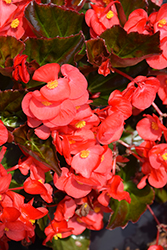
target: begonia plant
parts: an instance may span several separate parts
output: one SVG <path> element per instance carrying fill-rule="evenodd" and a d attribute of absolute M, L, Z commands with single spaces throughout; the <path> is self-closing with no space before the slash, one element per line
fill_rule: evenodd
<path fill-rule="evenodd" d="M 167 190 L 167 68 L 167 4 L 159 0 L 128 1 L 124 0 L 49 0 L 0 0 L 0 163 L 0 249 L 8 250 L 10 241 L 20 241 L 22 245 L 27 246 L 34 243 L 36 237 L 40 238 L 44 245 L 54 250 L 77 249 L 87 250 L 89 246 L 91 230 L 101 230 L 106 223 L 109 230 L 119 227 L 124 228 L 131 220 L 134 224 L 148 208 L 158 224 L 156 244 L 149 246 L 149 250 L 162 250 L 163 246 L 159 244 L 159 230 L 167 230 L 165 225 L 158 221 L 150 206 L 155 201 L 167 202 Z"/>

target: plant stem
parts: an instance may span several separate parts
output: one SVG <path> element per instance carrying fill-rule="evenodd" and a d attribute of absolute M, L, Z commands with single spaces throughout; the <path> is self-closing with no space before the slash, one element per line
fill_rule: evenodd
<path fill-rule="evenodd" d="M 132 81 L 134 80 L 132 77 L 121 71 L 115 68 L 112 68 L 110 69 L 117 73 L 123 76 L 129 80 Z"/>

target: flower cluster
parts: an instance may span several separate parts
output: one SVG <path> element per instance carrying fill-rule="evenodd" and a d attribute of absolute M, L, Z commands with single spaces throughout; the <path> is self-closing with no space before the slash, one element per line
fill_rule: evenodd
<path fill-rule="evenodd" d="M 35 235 L 36 221 L 38 221 L 38 230 L 44 231 L 43 245 L 52 245 L 54 241 L 83 233 L 85 229 L 94 230 L 100 230 L 104 227 L 103 219 L 105 213 L 111 213 L 108 228 L 112 229 L 118 226 L 125 227 L 128 221 L 136 222 L 142 214 L 154 200 L 154 189 L 165 189 L 167 184 L 167 128 L 166 124 L 167 84 L 167 76 L 166 72 L 167 62 L 166 48 L 167 40 L 167 4 L 162 4 L 162 1 L 152 1 L 151 5 L 135 3 L 130 12 L 125 1 L 92 0 L 89 6 L 84 2 L 78 4 L 74 1 L 44 4 L 40 1 L 20 0 L 0 0 L 0 74 L 0 147 L 0 248 L 5 250 L 9 248 L 8 241 L 13 240 L 28 244 L 33 242 Z M 163 249 L 157 243 L 149 249 Z M 13 147 L 17 147 L 16 156 L 12 156 Z M 81 13 L 83 5 L 85 14 Z M 83 26 L 83 16 L 86 22 Z M 134 141 L 137 136 L 139 141 Z M 130 212 L 136 210 L 136 214 Z"/>

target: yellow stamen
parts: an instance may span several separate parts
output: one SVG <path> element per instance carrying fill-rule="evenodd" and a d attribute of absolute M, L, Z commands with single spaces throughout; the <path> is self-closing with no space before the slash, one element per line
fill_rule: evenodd
<path fill-rule="evenodd" d="M 83 158 L 87 158 L 89 156 L 90 152 L 89 150 L 82 150 L 80 153 L 80 157 Z"/>
<path fill-rule="evenodd" d="M 103 1 L 107 6 L 110 2 L 110 0 L 103 0 Z"/>
<path fill-rule="evenodd" d="M 167 153 L 164 153 L 162 156 L 163 160 L 165 160 L 166 162 L 167 158 Z"/>
<path fill-rule="evenodd" d="M 11 28 L 17 28 L 19 24 L 20 23 L 18 18 L 17 18 L 13 20 L 11 24 Z"/>
<path fill-rule="evenodd" d="M 11 0 L 2 0 L 7 4 L 11 4 Z"/>
<path fill-rule="evenodd" d="M 42 179 L 37 180 L 41 183 L 43 183 Z"/>
<path fill-rule="evenodd" d="M 81 106 L 76 106 L 77 111 L 80 107 Z"/>
<path fill-rule="evenodd" d="M 56 233 L 58 234 L 54 235 L 54 239 L 57 240 L 59 239 L 57 238 L 62 238 L 62 234 L 60 233 Z"/>
<path fill-rule="evenodd" d="M 94 210 L 95 214 L 96 213 L 100 212 L 100 207 L 95 207 Z"/>
<path fill-rule="evenodd" d="M 162 28 L 167 22 L 166 19 L 161 19 L 158 23 L 158 27 Z"/>
<path fill-rule="evenodd" d="M 102 155 L 101 159 L 101 163 L 104 159 L 104 155 Z"/>
<path fill-rule="evenodd" d="M 157 123 L 155 122 L 153 122 L 152 121 L 151 126 L 153 130 L 158 130 L 159 128 Z"/>
<path fill-rule="evenodd" d="M 111 19 L 114 15 L 113 11 L 110 10 L 106 15 L 106 17 L 107 19 Z"/>
<path fill-rule="evenodd" d="M 81 181 L 76 180 L 78 184 L 83 185 L 83 183 L 79 182 Z"/>
<path fill-rule="evenodd" d="M 73 144 L 77 142 L 72 139 L 68 141 L 70 142 L 68 143 Z"/>
<path fill-rule="evenodd" d="M 9 230 L 9 228 L 5 227 L 4 231 L 8 232 Z"/>
<path fill-rule="evenodd" d="M 35 220 L 30 220 L 32 219 L 28 220 L 32 223 L 32 226 L 35 222 Z"/>
<path fill-rule="evenodd" d="M 47 83 L 47 87 L 50 89 L 53 89 L 57 87 L 58 85 L 58 81 L 56 80 L 52 81 L 51 81 Z"/>
<path fill-rule="evenodd" d="M 0 195 L 0 202 L 2 199 L 2 195 Z"/>
<path fill-rule="evenodd" d="M 47 101 L 43 101 L 42 104 L 45 106 L 49 106 L 53 103 Z"/>
<path fill-rule="evenodd" d="M 85 209 L 88 205 L 86 202 L 84 205 L 84 207 Z"/>
<path fill-rule="evenodd" d="M 78 128 L 83 128 L 86 124 L 87 123 L 83 120 L 84 121 L 80 121 L 75 124 L 75 127 Z"/>
<path fill-rule="evenodd" d="M 78 216 L 76 220 L 80 223 L 82 223 L 82 222 Z"/>

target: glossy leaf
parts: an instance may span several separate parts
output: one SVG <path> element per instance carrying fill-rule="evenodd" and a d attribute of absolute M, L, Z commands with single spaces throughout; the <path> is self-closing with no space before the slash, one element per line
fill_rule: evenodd
<path fill-rule="evenodd" d="M 77 11 L 81 10 L 86 1 L 87 0 L 65 0 L 65 6 L 68 8 L 73 9 Z"/>
<path fill-rule="evenodd" d="M 130 204 L 124 200 L 120 201 L 112 199 L 110 203 L 110 208 L 114 211 L 109 220 L 109 222 L 107 226 L 108 229 L 113 229 L 120 226 L 121 227 L 125 227 L 129 221 L 136 222 L 137 222 L 140 217 L 144 212 L 147 208 L 147 204 L 151 204 L 153 201 L 154 197 L 154 193 L 152 188 L 148 186 L 147 186 L 143 189 L 139 190 L 136 186 L 132 181 L 128 181 L 130 182 L 124 183 L 125 190 L 129 192 L 130 194 L 131 199 L 131 203 Z"/>
<path fill-rule="evenodd" d="M 21 149 L 39 161 L 40 161 L 44 164 L 49 168 L 57 172 L 58 175 L 60 175 L 61 171 L 58 164 L 58 158 L 57 160 L 56 150 L 52 142 L 51 138 L 48 139 L 44 141 L 40 139 L 33 133 L 33 129 L 29 129 L 28 126 L 24 125 L 16 129 L 15 129 L 13 133 L 15 142 L 16 143 L 19 145 Z"/>
<path fill-rule="evenodd" d="M 78 34 L 74 35 L 64 38 L 57 37 L 57 38 L 44 39 L 42 38 L 40 39 L 30 38 L 25 42 L 26 46 L 25 51 L 24 49 L 24 54 L 28 55 L 27 59 L 29 62 L 33 60 L 37 60 L 35 61 L 41 66 L 47 63 L 58 63 L 61 65 L 65 63 L 73 64 L 74 65 L 75 58 L 75 54 L 81 49 L 84 43 L 84 39 L 82 34 L 81 32 Z"/>
<path fill-rule="evenodd" d="M 24 49 L 24 43 L 20 41 L 15 38 L 10 36 L 4 37 L 5 36 L 0 36 L 0 67 L 4 68 L 5 66 L 5 62 L 7 58 L 11 58 L 13 59 L 18 53 Z"/>
<path fill-rule="evenodd" d="M 76 250 L 80 249 L 81 250 L 85 250 L 89 248 L 90 241 L 87 235 L 86 237 L 83 235 L 73 235 L 69 237 L 64 239 L 60 239 L 56 240 L 53 238 L 53 250 Z"/>
<path fill-rule="evenodd" d="M 128 34 L 126 32 L 123 28 L 117 25 L 109 29 L 102 33 L 99 39 L 91 39 L 86 43 L 87 47 L 87 52 L 88 58 L 90 63 L 100 66 L 103 58 L 103 61 L 107 56 L 107 52 L 111 54 L 109 56 L 112 67 L 126 67 L 135 65 L 152 55 L 160 54 L 161 52 L 159 45 L 159 33 L 152 35 L 146 35 L 140 34 L 136 32 L 132 32 Z"/>
<path fill-rule="evenodd" d="M 1 162 L 1 163 L 4 167 L 6 169 L 10 168 L 18 164 L 18 161 L 20 157 L 22 154 L 22 153 L 18 146 L 14 144 L 10 143 L 8 143 L 4 145 L 8 148 L 7 149 L 3 158 Z"/>
<path fill-rule="evenodd" d="M 13 90 L 7 90 L 3 91 L 0 91 L 0 115 L 2 120 L 6 126 L 12 127 L 16 127 L 18 126 L 25 121 L 25 116 L 22 111 L 21 108 L 21 102 L 25 94 L 25 91 Z"/>
<path fill-rule="evenodd" d="M 27 7 L 25 11 L 25 16 L 36 31 L 37 35 L 39 36 L 43 36 L 49 38 L 58 37 L 56 36 L 62 37 L 66 37 L 79 33 L 80 30 L 82 30 L 82 23 L 84 15 L 68 9 L 63 8 L 63 7 L 52 4 L 45 4 L 47 5 L 41 4 L 37 4 L 35 1 L 30 3 Z"/>
<path fill-rule="evenodd" d="M 159 8 L 158 6 L 154 4 L 151 0 L 142 0 L 144 1 L 138 0 L 129 1 L 125 0 L 120 0 L 121 3 L 125 13 L 126 17 L 128 17 L 131 12 L 135 10 L 140 8 L 145 9 L 147 9 L 148 13 L 152 12 L 156 10 L 156 12 Z"/>
<path fill-rule="evenodd" d="M 113 90 L 117 89 L 121 90 L 125 88 L 129 82 L 129 80 L 122 76 L 116 73 L 112 73 L 111 71 L 111 74 L 105 77 L 103 75 L 95 74 L 93 73 L 88 75 L 87 79 L 88 79 L 89 86 L 88 88 L 89 90 L 92 94 L 100 92 L 100 94 L 99 98 L 93 99 L 93 105 L 98 105 L 96 106 L 103 105 L 107 105 L 108 101 L 108 98 L 110 94 Z M 120 70 L 125 73 L 134 78 L 138 75 L 146 74 L 144 73 L 147 72 L 148 66 L 146 62 L 144 61 L 143 61 L 138 64 L 134 66 L 125 68 L 121 68 Z"/>

